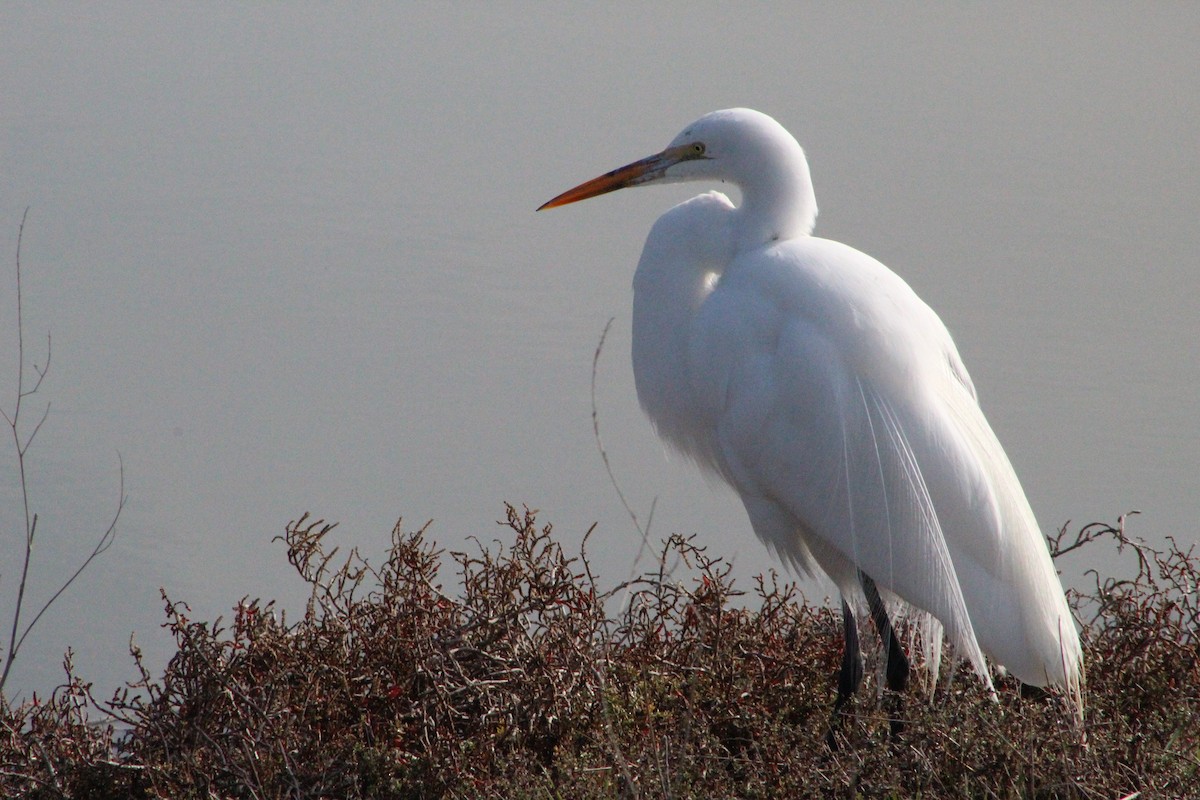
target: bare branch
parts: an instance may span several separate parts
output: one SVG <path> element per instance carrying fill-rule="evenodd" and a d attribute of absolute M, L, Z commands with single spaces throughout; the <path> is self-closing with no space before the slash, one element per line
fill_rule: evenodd
<path fill-rule="evenodd" d="M 46 602 L 28 624 L 16 644 L 10 651 L 14 654 L 20 648 L 25 639 L 43 615 L 54 603 L 74 582 L 93 560 L 108 550 L 114 542 L 117 524 L 127 499 L 124 490 L 124 478 L 123 461 L 118 453 L 119 463 L 119 497 L 117 507 L 107 528 L 99 538 L 93 550 L 72 574 Z"/>
<path fill-rule="evenodd" d="M 598 364 L 607 335 L 615 318 L 610 317 L 604 327 L 594 353 L 591 376 L 591 402 L 594 437 L 608 477 L 619 498 L 621 503 L 641 536 L 641 543 L 631 568 L 631 574 L 636 572 L 636 568 L 648 547 L 649 533 L 657 500 L 657 496 L 652 500 L 645 527 L 641 524 L 636 513 L 627 500 L 615 477 L 601 436 L 596 392 Z"/>
<path fill-rule="evenodd" d="M 90 554 L 22 629 L 21 619 L 26 597 L 27 584 L 38 520 L 38 515 L 32 511 L 25 457 L 49 415 L 50 406 L 48 402 L 30 432 L 23 436 L 20 424 L 25 399 L 38 392 L 49 371 L 52 352 L 52 340 L 48 332 L 45 366 L 32 365 L 37 377 L 31 388 L 26 388 L 24 378 L 26 363 L 24 344 L 23 302 L 20 259 L 24 228 L 28 213 L 26 208 L 19 227 L 15 260 L 18 352 L 16 398 L 12 413 L 2 412 L 15 449 L 25 523 L 25 545 L 21 572 L 0 682 L 0 699 L 15 660 L 25 640 L 46 612 L 96 558 L 109 549 L 115 537 L 117 524 L 125 503 L 123 462 L 118 452 L 120 486 L 116 511 Z"/>

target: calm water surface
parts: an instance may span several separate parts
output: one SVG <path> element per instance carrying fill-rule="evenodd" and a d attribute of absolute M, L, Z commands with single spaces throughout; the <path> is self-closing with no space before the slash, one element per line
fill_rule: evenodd
<path fill-rule="evenodd" d="M 697 186 L 626 192 L 546 215 L 532 209 L 574 183 L 659 149 L 687 122 L 711 109 L 746 104 L 778 117 L 809 151 L 821 211 L 817 232 L 872 253 L 904 276 L 946 319 L 1045 529 L 1142 510 L 1133 532 L 1196 542 L 1200 450 L 1198 259 L 1200 10 L 1193 6 L 962 9 L 958 6 L 696 8 L 695 4 L 570 12 L 534 5 L 370 9 L 305 4 L 264 8 L 7 4 L 0 11 L 0 401 L 11 410 L 15 388 L 15 299 L 11 269 L 21 211 L 31 206 L 22 253 L 31 361 L 43 365 L 42 336 L 53 333 L 52 370 L 38 398 L 53 405 L 29 461 L 41 538 L 32 577 L 34 601 L 44 600 L 113 513 L 121 454 L 128 499 L 115 548 L 71 590 L 28 643 L 10 687 L 21 693 L 53 687 L 66 646 L 102 695 L 132 674 L 124 654 L 130 631 L 157 664 L 166 656 L 159 586 L 203 617 L 225 612 L 243 595 L 277 597 L 294 609 L 303 591 L 272 539 L 305 510 L 340 523 L 337 542 L 379 555 L 398 516 L 453 549 L 497 535 L 504 500 L 536 506 L 570 544 L 598 521 L 597 569 L 615 582 L 628 574 L 638 537 L 607 481 L 591 434 L 591 357 L 606 320 L 616 317 L 600 366 L 598 402 L 612 466 L 641 514 L 658 498 L 654 533 L 696 532 L 747 576 L 772 566 L 734 497 L 662 450 L 637 407 L 628 360 L 631 275 L 652 220 Z M 0 446 L 0 620 L 9 618 L 19 564 L 19 506 L 11 448 Z M 1071 580 L 1113 564 L 1071 563 Z"/>

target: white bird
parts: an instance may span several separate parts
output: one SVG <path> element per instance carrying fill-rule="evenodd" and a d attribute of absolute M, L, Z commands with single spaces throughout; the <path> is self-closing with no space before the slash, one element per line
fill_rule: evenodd
<path fill-rule="evenodd" d="M 836 707 L 840 708 L 862 679 L 853 610 L 866 604 L 884 643 L 890 688 L 903 689 L 910 668 L 888 620 L 888 608 L 913 620 L 921 631 L 929 668 L 936 679 L 943 632 L 991 689 L 985 655 L 1031 686 L 1062 685 L 1081 715 L 1082 654 L 1073 619 L 1041 532 L 1014 469 L 978 405 L 975 389 L 945 325 L 899 276 L 871 257 L 843 244 L 810 235 L 818 212 L 806 157 L 798 142 L 774 119 L 750 109 L 711 112 L 689 125 L 662 151 L 568 190 L 540 208 L 556 207 L 629 186 L 701 180 L 728 182 L 742 190 L 740 206 L 718 192 L 703 193 L 665 212 L 650 231 L 634 278 L 633 361 L 638 397 L 661 438 L 728 482 L 740 495 L 757 536 L 804 574 L 826 573 L 842 592 L 846 645 Z"/>

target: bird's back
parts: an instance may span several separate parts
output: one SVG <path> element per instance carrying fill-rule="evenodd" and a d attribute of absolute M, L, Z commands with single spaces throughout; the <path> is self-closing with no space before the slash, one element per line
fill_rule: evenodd
<path fill-rule="evenodd" d="M 1027 683 L 1079 685 L 1079 648 L 1071 617 L 1041 534 L 1014 471 L 978 406 L 973 387 L 950 336 L 936 314 L 892 271 L 860 252 L 826 239 L 802 237 L 728 258 L 716 288 L 690 311 L 682 306 L 666 313 L 689 316 L 675 373 L 666 378 L 676 396 L 671 406 L 647 409 L 664 436 L 723 475 L 740 492 L 758 536 L 803 569 L 822 568 L 847 592 L 855 592 L 859 568 L 904 603 L 936 616 L 960 650 L 987 679 L 981 649 Z"/>

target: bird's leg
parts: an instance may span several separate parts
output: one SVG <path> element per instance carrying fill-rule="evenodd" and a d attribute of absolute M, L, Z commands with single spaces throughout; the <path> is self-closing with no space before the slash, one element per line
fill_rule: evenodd
<path fill-rule="evenodd" d="M 879 633 L 879 638 L 883 645 L 883 652 L 887 660 L 887 678 L 888 688 L 895 692 L 903 692 L 908 685 L 908 659 L 892 625 L 892 621 L 888 618 L 887 609 L 883 604 L 883 598 L 879 596 L 879 591 L 871 577 L 864 572 L 859 572 L 858 577 L 867 596 L 867 605 L 871 610 L 871 617 L 875 622 L 875 628 Z"/>
<path fill-rule="evenodd" d="M 869 576 L 860 571 L 859 577 L 867 599 L 871 615 L 883 645 L 886 661 L 887 687 L 894 692 L 901 693 L 906 688 L 910 672 L 910 665 L 888 616 L 886 609 L 875 583 Z M 893 712 L 890 728 L 892 736 L 898 735 L 903 729 L 903 722 L 899 719 L 898 706 Z"/>
<path fill-rule="evenodd" d="M 836 750 L 837 746 L 834 734 L 840 721 L 842 709 L 861 684 L 863 672 L 856 621 L 848 603 L 843 599 L 842 603 L 844 638 L 843 658 L 839 675 L 837 693 L 827 739 L 830 748 Z"/>
<path fill-rule="evenodd" d="M 843 599 L 844 647 L 836 701 L 834 709 L 837 714 L 862 683 L 863 667 L 860 655 L 860 648 L 856 622 L 848 603 Z"/>

